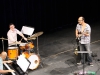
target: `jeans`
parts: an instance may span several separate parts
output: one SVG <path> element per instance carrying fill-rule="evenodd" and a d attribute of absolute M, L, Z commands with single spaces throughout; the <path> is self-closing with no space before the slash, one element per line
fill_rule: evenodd
<path fill-rule="evenodd" d="M 89 51 L 90 52 L 90 43 L 86 44 L 80 44 L 80 51 Z M 86 57 L 88 62 L 88 63 L 92 63 L 92 60 L 91 53 L 89 53 L 88 52 Z M 83 58 L 83 52 L 82 54 L 81 52 L 81 60 L 82 64 L 84 60 L 85 61 Z M 85 56 L 86 55 L 86 53 L 84 54 Z M 85 57 L 84 55 L 84 59 Z"/>

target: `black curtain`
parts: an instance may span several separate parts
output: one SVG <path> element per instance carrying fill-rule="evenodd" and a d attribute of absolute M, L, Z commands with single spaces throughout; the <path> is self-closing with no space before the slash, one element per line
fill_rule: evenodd
<path fill-rule="evenodd" d="M 74 0 L 0 0 L 0 37 L 2 37 L 2 36 L 6 38 L 7 38 L 7 32 L 9 29 L 9 23 L 14 23 L 17 29 L 21 30 L 22 26 L 25 25 L 35 27 L 35 32 L 42 31 L 46 32 L 54 30 L 60 27 L 62 28 L 66 26 L 66 27 L 72 24 L 75 25 L 76 25 L 77 21 L 77 18 L 82 15 L 83 16 L 85 17 L 87 22 L 91 22 L 100 20 L 99 19 L 99 4 L 98 0 L 76 0 L 78 1 Z"/>

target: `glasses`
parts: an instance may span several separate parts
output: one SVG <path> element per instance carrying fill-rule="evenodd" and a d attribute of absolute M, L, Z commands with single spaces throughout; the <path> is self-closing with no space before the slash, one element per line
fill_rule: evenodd
<path fill-rule="evenodd" d="M 80 21 L 84 21 L 82 20 L 77 20 Z"/>

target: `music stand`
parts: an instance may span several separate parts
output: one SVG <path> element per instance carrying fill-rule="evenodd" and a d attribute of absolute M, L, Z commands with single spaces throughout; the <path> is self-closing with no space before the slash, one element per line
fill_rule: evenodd
<path fill-rule="evenodd" d="M 21 32 L 24 34 L 29 35 L 27 36 L 31 36 L 33 33 L 35 29 L 35 28 L 27 26 L 22 26 Z"/>
<path fill-rule="evenodd" d="M 83 75 L 84 75 L 84 68 L 85 58 L 85 54 L 88 53 L 92 53 L 92 51 L 77 51 L 77 53 L 83 53 Z"/>
<path fill-rule="evenodd" d="M 28 35 L 29 38 L 33 33 L 35 29 L 34 27 L 24 26 L 22 26 L 21 32 L 26 35 Z M 30 54 L 30 49 L 29 52 Z M 31 39 L 31 41 L 32 41 L 32 40 Z M 27 40 L 27 42 L 28 42 L 28 41 Z"/>

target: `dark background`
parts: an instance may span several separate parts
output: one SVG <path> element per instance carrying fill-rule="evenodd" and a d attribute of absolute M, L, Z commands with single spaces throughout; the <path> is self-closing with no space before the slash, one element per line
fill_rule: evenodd
<path fill-rule="evenodd" d="M 9 23 L 14 23 L 17 29 L 21 30 L 22 26 L 24 25 L 31 26 L 35 28 L 35 32 L 43 31 L 45 35 L 46 34 L 49 34 L 50 32 L 52 33 L 60 29 L 66 28 L 66 29 L 70 26 L 75 27 L 77 23 L 77 18 L 80 16 L 84 16 L 86 18 L 86 22 L 90 23 L 95 22 L 99 22 L 100 19 L 98 18 L 100 17 L 99 12 L 99 0 L 67 0 L 0 0 L 0 37 L 8 38 L 7 37 L 7 32 L 9 29 Z M 2 46 L 2 42 L 1 40 L 0 46 Z M 7 45 L 7 41 L 5 41 L 6 46 Z"/>

